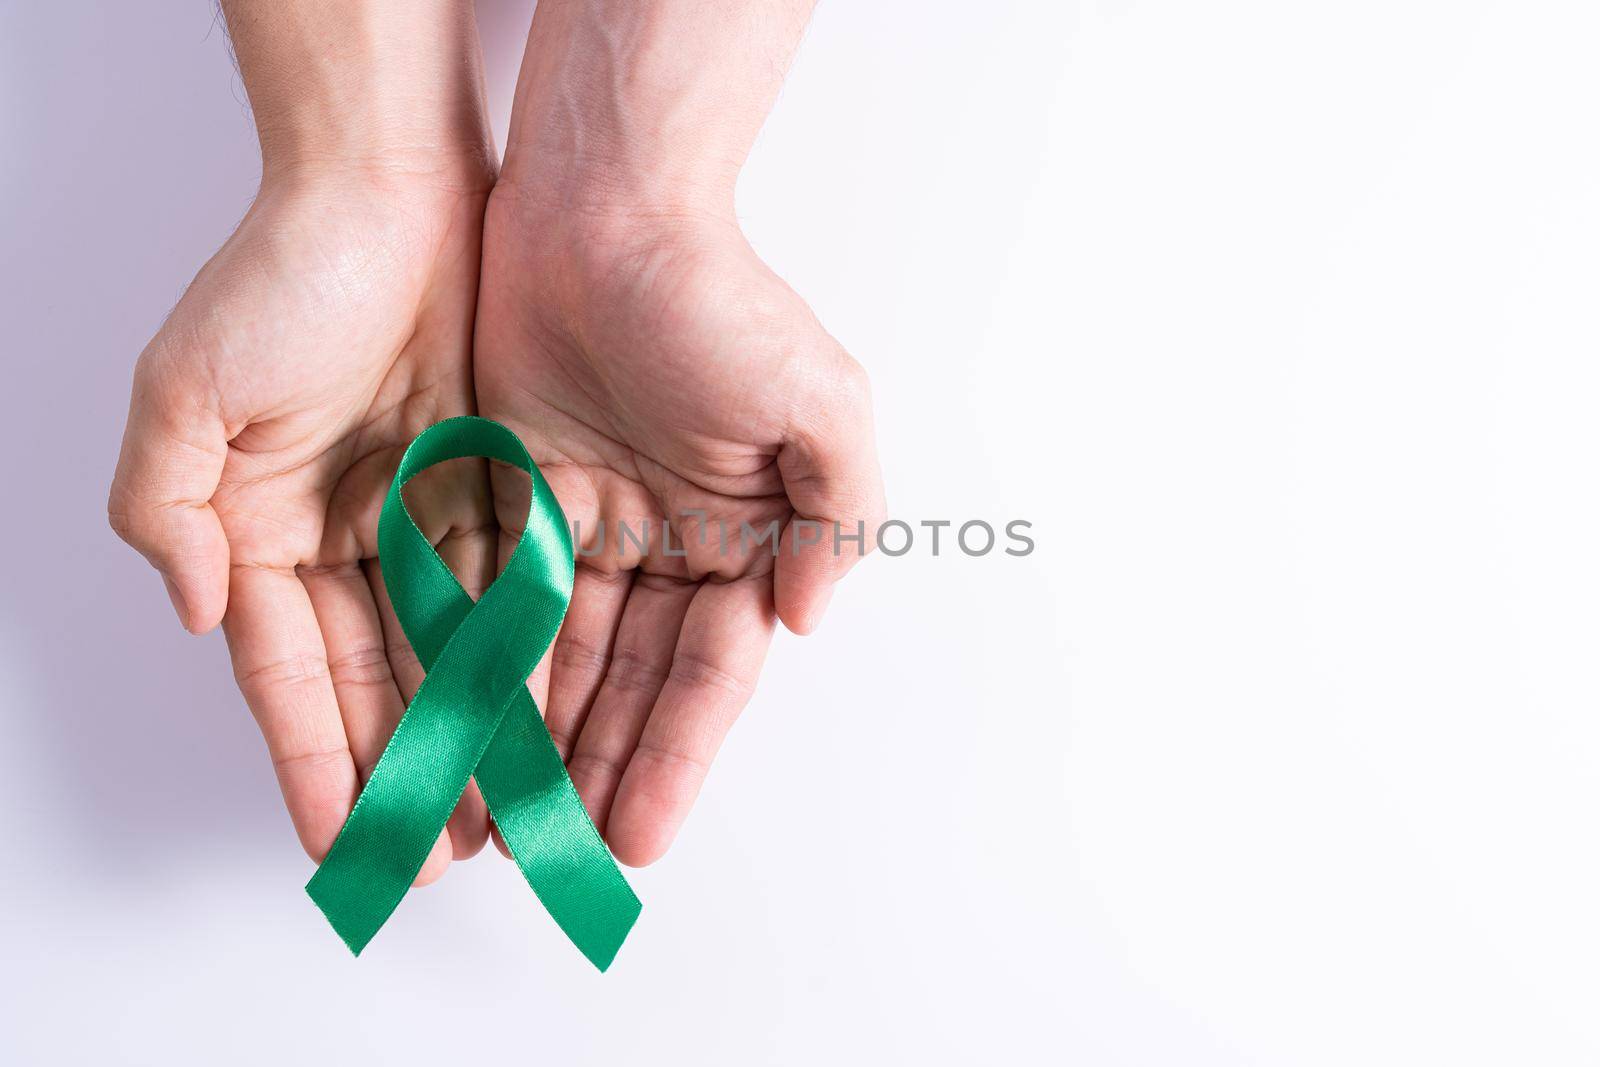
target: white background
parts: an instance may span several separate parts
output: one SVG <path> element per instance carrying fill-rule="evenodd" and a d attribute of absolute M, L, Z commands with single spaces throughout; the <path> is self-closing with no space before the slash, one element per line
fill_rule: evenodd
<path fill-rule="evenodd" d="M 634 879 L 645 913 L 612 972 L 600 977 L 565 943 L 508 864 L 485 855 L 410 897 L 360 961 L 352 960 L 299 888 L 308 874 L 218 639 L 179 634 L 157 580 L 105 530 L 102 513 L 134 355 L 249 202 L 257 167 L 249 116 L 209 4 L 40 4 L 0 0 L 0 159 L 7 471 L 0 627 L 0 1060 L 17 1063 L 1082 1064 L 1575 1064 L 1600 1062 L 1600 718 L 1600 509 L 1596 502 L 1600 332 L 1600 10 L 1583 2 L 893 2 L 824 4 L 740 189 L 751 238 L 873 373 L 892 511 L 903 519 L 1033 520 L 1033 556 L 874 558 L 840 591 L 820 636 L 781 640 L 675 851 Z M 481 4 L 502 125 L 528 11 Z"/>

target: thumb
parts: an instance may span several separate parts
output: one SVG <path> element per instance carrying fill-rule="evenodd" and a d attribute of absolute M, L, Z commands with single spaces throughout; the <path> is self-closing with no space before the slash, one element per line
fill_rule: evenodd
<path fill-rule="evenodd" d="M 115 533 L 142 554 L 162 574 L 182 625 L 195 634 L 207 632 L 220 622 L 227 602 L 229 550 L 219 517 L 209 502 L 219 483 L 228 449 L 222 420 L 208 400 L 208 393 L 180 369 L 161 359 L 154 347 L 141 358 L 135 372 L 129 416 L 108 503 L 108 518 Z"/>
<path fill-rule="evenodd" d="M 804 409 L 798 412 L 776 460 L 794 514 L 782 535 L 776 567 L 774 592 L 776 612 L 790 631 L 805 635 L 815 629 L 832 594 L 833 585 L 862 557 L 875 546 L 875 534 L 885 515 L 884 493 L 873 433 L 870 390 L 865 370 L 853 359 L 841 351 L 839 369 Z"/>

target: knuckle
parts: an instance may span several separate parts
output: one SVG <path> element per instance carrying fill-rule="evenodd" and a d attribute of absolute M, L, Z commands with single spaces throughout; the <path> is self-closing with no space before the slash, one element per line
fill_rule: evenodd
<path fill-rule="evenodd" d="M 666 773 L 670 777 L 689 782 L 697 782 L 705 778 L 709 771 L 709 763 L 705 758 L 685 750 L 641 738 L 635 753 L 635 758 L 653 766 L 655 770 Z"/>
<path fill-rule="evenodd" d="M 558 641 L 552 654 L 552 662 L 558 668 L 586 680 L 604 677 L 611 658 L 605 649 L 586 639 L 571 635 Z"/>
<path fill-rule="evenodd" d="M 396 665 L 419 672 L 423 670 L 420 660 L 408 639 L 402 634 L 386 642 L 384 646 L 385 659 L 391 665 L 391 669 Z"/>
<path fill-rule="evenodd" d="M 745 680 L 713 663 L 705 657 L 680 651 L 673 661 L 671 669 L 671 677 L 692 688 L 722 692 L 735 699 L 741 701 L 748 697 L 751 687 Z"/>
<path fill-rule="evenodd" d="M 335 746 L 305 749 L 273 754 L 271 760 L 273 767 L 279 774 L 303 772 L 314 775 L 343 766 L 349 759 L 349 748 Z"/>
<path fill-rule="evenodd" d="M 624 647 L 615 651 L 604 683 L 618 690 L 651 693 L 659 691 L 667 676 L 667 669 L 635 649 Z"/>
<path fill-rule="evenodd" d="M 366 686 L 388 684 L 393 677 L 387 653 L 381 644 L 372 644 L 352 648 L 328 659 L 328 673 L 336 686 Z"/>
<path fill-rule="evenodd" d="M 620 778 L 624 769 L 623 761 L 602 753 L 587 750 L 574 753 L 567 764 L 569 775 L 576 779 L 582 779 L 587 782 L 607 781 Z"/>
<path fill-rule="evenodd" d="M 253 693 L 272 692 L 278 689 L 326 680 L 330 677 L 328 663 L 324 657 L 308 654 L 303 654 L 246 666 L 236 665 L 235 677 L 240 689 L 247 694 Z"/>

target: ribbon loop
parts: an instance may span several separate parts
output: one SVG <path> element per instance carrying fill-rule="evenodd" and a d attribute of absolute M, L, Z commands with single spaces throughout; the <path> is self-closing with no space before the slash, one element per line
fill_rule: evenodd
<path fill-rule="evenodd" d="M 641 907 L 589 818 L 525 684 L 555 637 L 572 594 L 575 561 L 567 520 L 548 484 L 515 434 L 495 421 L 469 416 L 442 421 L 421 433 L 405 451 L 383 507 L 379 525 L 379 558 L 389 593 L 403 630 L 427 672 L 333 846 L 305 888 L 344 941 L 358 955 L 392 913 L 416 876 L 474 774 L 501 836 L 531 888 L 573 943 L 604 972 L 638 916 Z M 507 463 L 527 472 L 533 482 L 527 524 L 504 570 L 475 605 L 407 513 L 400 490 L 418 472 L 449 459 L 481 456 Z"/>

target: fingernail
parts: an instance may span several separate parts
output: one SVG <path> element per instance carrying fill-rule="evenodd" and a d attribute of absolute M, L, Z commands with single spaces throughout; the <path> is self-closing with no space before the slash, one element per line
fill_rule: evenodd
<path fill-rule="evenodd" d="M 185 599 L 172 579 L 163 575 L 163 581 L 165 585 L 170 599 L 182 625 L 185 629 L 189 629 L 189 615 Z"/>

